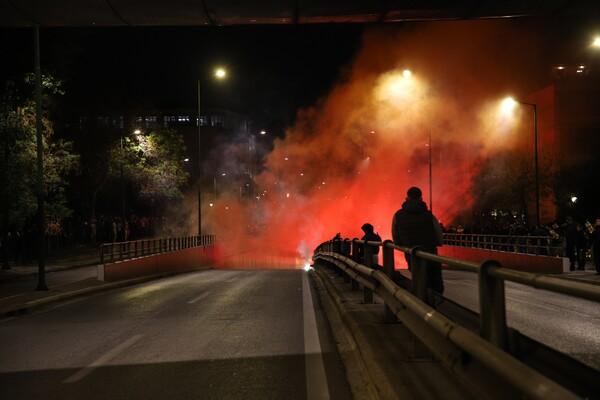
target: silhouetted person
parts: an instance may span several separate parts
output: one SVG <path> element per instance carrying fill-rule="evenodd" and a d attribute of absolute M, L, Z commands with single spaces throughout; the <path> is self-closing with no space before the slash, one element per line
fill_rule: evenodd
<path fill-rule="evenodd" d="M 578 223 L 576 225 L 576 232 L 577 236 L 576 236 L 577 270 L 585 271 L 586 254 L 589 247 L 587 235 L 582 224 Z"/>
<path fill-rule="evenodd" d="M 422 201 L 422 193 L 420 189 L 416 187 L 411 187 L 407 192 L 407 197 L 401 208 L 394 215 L 392 223 L 392 235 L 394 243 L 398 245 L 411 248 L 415 246 L 422 246 L 427 253 L 438 254 L 437 247 L 443 245 L 443 238 L 440 224 L 433 214 L 427 209 L 427 205 Z M 441 294 L 444 292 L 444 287 L 440 263 L 428 261 L 427 268 L 427 274 L 428 278 L 427 287 Z M 410 255 L 405 254 L 406 260 L 410 270 Z"/>
<path fill-rule="evenodd" d="M 365 223 L 361 228 L 365 234 L 361 239 L 362 240 L 366 241 L 381 242 L 381 238 L 379 234 L 375 233 L 373 225 L 369 223 Z M 376 245 L 371 245 L 372 253 L 372 267 L 375 268 L 378 264 L 378 255 L 380 247 Z M 364 260 L 364 252 L 362 248 L 359 248 L 359 256 L 361 264 Z"/>
<path fill-rule="evenodd" d="M 600 275 L 600 218 L 597 218 L 594 225 L 594 230 L 591 235 L 592 252 L 593 256 L 594 263 L 597 275 Z"/>
<path fill-rule="evenodd" d="M 563 233 L 566 240 L 566 255 L 570 262 L 570 271 L 574 271 L 576 267 L 577 260 L 576 253 L 577 239 L 578 235 L 577 228 L 577 224 L 573 220 L 572 216 L 567 216 L 565 224 L 563 226 Z"/>

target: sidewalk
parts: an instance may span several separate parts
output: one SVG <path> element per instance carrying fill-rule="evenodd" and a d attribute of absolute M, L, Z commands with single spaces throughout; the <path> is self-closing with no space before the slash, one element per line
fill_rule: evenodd
<path fill-rule="evenodd" d="M 35 285 L 29 281 L 38 275 L 38 264 L 30 264 L 23 266 L 15 266 L 11 264 L 11 270 L 0 270 L 0 316 L 9 316 L 24 313 L 31 309 L 59 301 L 94 292 L 128 286 L 172 275 L 174 273 L 166 273 L 110 283 L 97 280 L 95 275 L 84 279 L 73 278 L 66 282 L 48 287 L 47 291 L 34 291 Z M 45 267 L 46 274 L 58 273 L 62 271 L 97 265 L 99 261 L 99 251 L 97 247 L 79 248 L 68 253 L 64 253 L 63 257 L 47 261 Z M 31 284 L 23 284 L 26 279 Z M 15 290 L 18 294 L 7 295 L 7 293 L 15 293 Z M 7 290 L 8 286 L 12 286 L 12 290 Z"/>
<path fill-rule="evenodd" d="M 45 261 L 45 270 L 47 273 L 85 266 L 95 265 L 99 263 L 100 255 L 98 246 L 81 246 L 69 249 L 65 249 L 62 254 Z M 0 285 L 24 277 L 38 275 L 38 265 L 36 260 L 25 265 L 16 265 L 11 261 L 9 270 L 0 269 Z"/>

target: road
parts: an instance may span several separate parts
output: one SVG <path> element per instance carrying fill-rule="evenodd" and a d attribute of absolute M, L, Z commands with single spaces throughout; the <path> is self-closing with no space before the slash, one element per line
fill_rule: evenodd
<path fill-rule="evenodd" d="M 279 271 L 232 271 L 206 270 L 70 300 L 25 316 L 4 319 L 0 323 L 0 392 L 5 399 L 268 399 L 351 399 L 343 367 L 328 328 L 305 273 L 299 270 Z"/>
<path fill-rule="evenodd" d="M 588 365 L 600 371 L 600 308 L 596 302 L 585 300 L 534 288 L 511 282 L 505 282 L 507 324 L 524 334 L 561 352 L 569 355 Z M 457 271 L 444 271 L 445 292 L 444 296 L 476 312 L 479 312 L 478 288 L 475 274 Z"/>

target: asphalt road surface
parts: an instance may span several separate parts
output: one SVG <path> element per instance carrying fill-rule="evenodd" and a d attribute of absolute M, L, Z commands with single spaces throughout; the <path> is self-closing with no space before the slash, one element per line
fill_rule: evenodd
<path fill-rule="evenodd" d="M 3 399 L 274 399 L 350 399 L 351 395 L 342 365 L 322 313 L 316 304 L 305 272 L 300 270 L 278 271 L 236 271 L 206 270 L 66 301 L 28 315 L 0 320 L 0 392 Z"/>
<path fill-rule="evenodd" d="M 597 302 L 580 299 L 511 282 L 505 282 L 507 324 L 528 336 L 576 359 L 600 371 L 600 308 Z M 468 272 L 450 271 L 444 271 L 445 292 L 444 296 L 476 312 L 479 311 L 478 289 L 476 275 Z"/>

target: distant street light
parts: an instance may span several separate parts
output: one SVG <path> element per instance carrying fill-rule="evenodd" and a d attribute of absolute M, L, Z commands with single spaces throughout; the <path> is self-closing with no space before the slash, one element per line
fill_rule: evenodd
<path fill-rule="evenodd" d="M 596 47 L 600 47 L 600 37 L 596 37 L 592 43 L 592 45 Z"/>
<path fill-rule="evenodd" d="M 534 129 L 534 149 L 535 171 L 536 209 L 536 223 L 539 228 L 540 224 L 540 204 L 539 181 L 539 174 L 538 151 L 537 124 L 537 107 L 535 103 L 531 103 L 515 100 L 509 97 L 503 101 L 502 105 L 503 109 L 508 110 L 513 108 L 517 103 L 533 107 Z"/>
<path fill-rule="evenodd" d="M 220 68 L 215 71 L 215 76 L 219 78 L 224 78 L 226 75 L 226 71 Z"/>
<path fill-rule="evenodd" d="M 202 236 L 202 191 L 201 187 L 202 171 L 202 157 L 201 134 L 201 128 L 202 124 L 201 117 L 201 82 L 199 78 L 197 81 L 197 93 L 198 113 L 198 117 L 197 121 L 198 125 L 198 178 L 197 182 L 198 188 L 198 236 Z M 226 71 L 220 68 L 215 70 L 214 77 L 220 79 L 224 79 L 226 76 Z"/>

